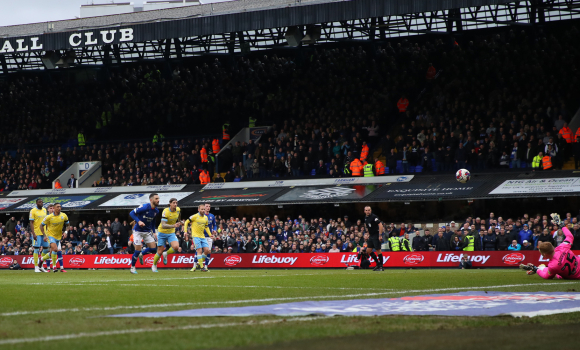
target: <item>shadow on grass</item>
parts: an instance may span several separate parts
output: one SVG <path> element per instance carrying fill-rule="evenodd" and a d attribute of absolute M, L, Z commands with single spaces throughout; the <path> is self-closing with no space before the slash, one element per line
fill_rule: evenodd
<path fill-rule="evenodd" d="M 536 349 L 541 350 L 557 348 L 561 350 L 580 350 L 580 324 L 550 325 L 542 325 L 538 324 L 504 327 L 494 327 L 478 329 L 436 330 L 420 331 L 388 332 L 355 336 L 328 338 L 323 338 L 276 343 L 262 346 L 237 348 L 235 349 L 269 350 L 309 350 L 316 349 L 349 350 L 355 349 L 376 350 L 390 349 L 415 350 L 423 349 L 436 350 L 462 349 L 469 350 L 493 350 L 498 349 L 531 350 Z"/>

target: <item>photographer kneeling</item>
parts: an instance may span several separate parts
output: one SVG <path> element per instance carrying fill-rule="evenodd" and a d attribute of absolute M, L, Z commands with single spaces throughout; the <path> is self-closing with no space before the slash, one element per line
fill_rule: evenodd
<path fill-rule="evenodd" d="M 21 267 L 16 260 L 13 260 L 13 262 L 9 267 L 10 270 L 19 270 L 23 269 Z"/>
<path fill-rule="evenodd" d="M 463 254 L 462 256 L 458 267 L 461 269 L 471 269 L 472 267 L 472 262 L 471 262 L 469 257 L 467 254 Z"/>

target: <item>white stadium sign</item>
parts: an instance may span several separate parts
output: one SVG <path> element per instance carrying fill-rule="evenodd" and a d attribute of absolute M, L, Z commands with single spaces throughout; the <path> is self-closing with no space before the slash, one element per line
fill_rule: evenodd
<path fill-rule="evenodd" d="M 553 178 L 549 179 L 539 179 L 517 180 L 509 180 L 504 182 L 499 186 L 490 192 L 490 194 L 526 194 L 549 193 L 559 193 L 563 192 L 567 193 L 574 192 L 580 192 L 580 178 Z"/>
<path fill-rule="evenodd" d="M 137 193 L 127 194 L 128 193 L 119 195 L 112 199 L 98 206 L 101 207 L 136 207 L 142 204 L 149 202 L 149 193 Z M 162 207 L 168 205 L 171 198 L 177 198 L 178 201 L 188 196 L 194 192 L 168 192 L 166 193 L 159 193 L 160 200 L 159 205 Z"/>

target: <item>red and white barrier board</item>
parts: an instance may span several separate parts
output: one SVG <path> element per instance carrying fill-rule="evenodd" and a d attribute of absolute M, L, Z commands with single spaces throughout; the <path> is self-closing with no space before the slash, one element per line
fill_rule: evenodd
<path fill-rule="evenodd" d="M 212 254 L 210 268 L 345 268 L 348 264 L 352 265 L 358 262 L 355 253 L 311 253 L 289 254 L 279 253 L 281 254 Z M 426 268 L 449 267 L 457 267 L 461 256 L 464 252 L 384 252 L 383 257 L 384 267 L 419 267 Z M 474 267 L 517 267 L 520 263 L 547 264 L 547 260 L 543 259 L 538 251 L 522 251 L 518 252 L 500 251 L 484 251 L 480 252 L 467 252 Z M 131 263 L 131 255 L 63 255 L 65 268 L 129 268 Z M 168 256 L 168 266 L 159 263 L 159 268 L 190 268 L 193 264 L 194 258 L 193 254 L 173 254 Z M 15 259 L 24 268 L 33 268 L 33 256 L 0 256 L 0 268 L 8 268 Z M 144 266 L 137 263 L 137 267 L 151 267 L 154 255 L 145 255 Z M 580 251 L 575 251 L 576 255 L 580 255 Z"/>

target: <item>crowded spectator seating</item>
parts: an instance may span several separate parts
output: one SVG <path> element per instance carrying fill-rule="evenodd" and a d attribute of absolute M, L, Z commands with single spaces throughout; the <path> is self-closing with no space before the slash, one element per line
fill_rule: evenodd
<path fill-rule="evenodd" d="M 561 168 L 572 155 L 580 161 L 580 129 L 572 130 L 567 126 L 580 104 L 580 72 L 576 67 L 580 59 L 580 34 L 573 24 L 525 30 L 510 29 L 451 41 L 430 38 L 402 39 L 376 46 L 308 47 L 308 60 L 302 54 L 289 51 L 247 55 L 233 59 L 198 58 L 162 72 L 153 64 L 132 64 L 111 69 L 106 79 L 82 83 L 53 82 L 17 75 L 0 85 L 0 121 L 12 127 L 0 137 L 0 145 L 5 151 L 0 167 L 4 190 L 50 187 L 50 182 L 74 161 L 103 161 L 104 175 L 92 186 L 109 186 L 175 183 L 207 183 L 205 168 L 212 182 L 254 180 L 276 177 L 328 177 L 363 176 L 365 163 L 374 164 L 374 174 L 454 171 L 460 167 L 476 171 L 530 168 L 536 170 Z M 226 141 L 248 123 L 273 126 L 258 142 L 231 144 L 223 150 Z M 191 135 L 220 135 L 204 138 Z"/>
<path fill-rule="evenodd" d="M 218 232 L 214 239 L 212 253 L 292 253 L 357 252 L 368 243 L 368 233 L 361 219 L 350 220 L 348 216 L 341 218 L 307 218 L 303 216 L 280 218 L 276 215 L 263 218 L 251 217 L 227 218 L 216 215 Z M 505 218 L 491 213 L 483 217 L 472 217 L 447 223 L 424 223 L 420 224 L 383 222 L 385 230 L 380 238 L 384 250 L 390 250 L 395 238 L 401 251 L 463 251 L 469 244 L 468 236 L 474 236 L 473 251 L 502 251 L 536 250 L 538 242 L 548 241 L 557 246 L 563 242 L 564 236 L 561 230 L 550 222 L 548 215 L 523 215 L 517 218 Z M 64 254 L 90 255 L 95 254 L 129 254 L 133 252 L 131 226 L 125 221 L 103 219 L 95 223 L 79 222 L 64 233 L 61 243 Z M 1 228 L 0 254 L 5 255 L 27 255 L 32 253 L 30 233 L 23 220 L 12 217 Z M 193 241 L 190 234 L 184 232 L 181 226 L 176 233 L 180 244 L 179 253 L 194 253 Z M 578 225 L 579 215 L 565 214 L 565 223 L 573 224 L 572 233 L 575 237 L 573 249 L 580 249 L 580 229 Z"/>

